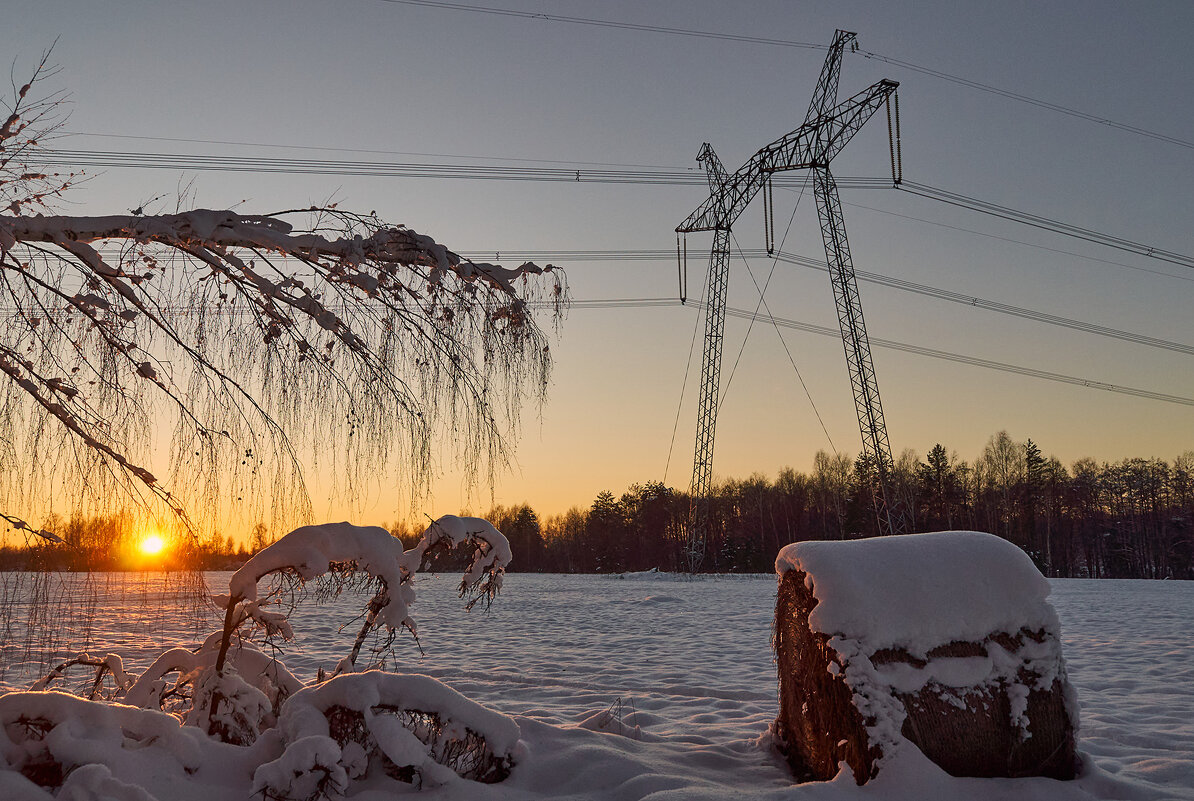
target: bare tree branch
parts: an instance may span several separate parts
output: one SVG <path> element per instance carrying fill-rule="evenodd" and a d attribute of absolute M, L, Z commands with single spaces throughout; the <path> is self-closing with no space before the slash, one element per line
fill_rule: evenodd
<path fill-rule="evenodd" d="M 44 174 L 24 166 L 45 135 L 60 125 L 62 97 L 32 98 L 31 86 L 51 72 L 45 53 L 27 84 L 16 87 L 0 132 L 0 375 L 0 505 L 25 508 L 41 498 L 148 499 L 211 531 L 232 520 L 268 520 L 277 529 L 309 520 L 308 473 L 315 469 L 344 497 L 361 486 L 402 488 L 417 498 L 438 468 L 432 445 L 438 437 L 450 438 L 473 480 L 507 463 L 523 403 L 544 398 L 550 364 L 546 338 L 528 312 L 527 300 L 545 295 L 561 308 L 567 294 L 562 272 L 528 263 L 512 268 L 469 262 L 425 235 L 327 205 L 258 216 L 208 208 L 165 214 L 63 216 L 47 212 L 80 176 Z"/>

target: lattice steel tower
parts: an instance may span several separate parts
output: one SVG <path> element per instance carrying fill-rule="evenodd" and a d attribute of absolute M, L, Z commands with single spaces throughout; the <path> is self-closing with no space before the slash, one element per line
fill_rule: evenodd
<path fill-rule="evenodd" d="M 855 40 L 854 32 L 836 31 L 802 126 L 763 148 L 732 175 L 728 175 L 709 143 L 704 143 L 696 160 L 706 165 L 710 196 L 675 229 L 679 233 L 714 231 L 706 294 L 706 318 L 701 391 L 698 407 L 696 444 L 691 490 L 695 505 L 687 546 L 688 569 L 695 573 L 702 564 L 709 520 L 708 493 L 712 470 L 732 225 L 760 190 L 769 186 L 773 173 L 802 169 L 811 170 L 820 224 L 863 443 L 862 459 L 873 471 L 872 490 L 880 533 L 900 533 L 904 528 L 903 515 L 889 487 L 892 457 L 836 184 L 830 171 L 829 163 L 896 89 L 899 83 L 884 79 L 844 101 L 837 101 L 841 62 L 845 48 Z"/>

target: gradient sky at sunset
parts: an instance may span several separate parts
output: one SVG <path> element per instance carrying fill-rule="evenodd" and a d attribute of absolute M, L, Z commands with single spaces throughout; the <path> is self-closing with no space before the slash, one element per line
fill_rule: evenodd
<path fill-rule="evenodd" d="M 70 137 L 55 144 L 70 149 L 498 165 L 622 165 L 700 170 L 693 157 L 707 140 L 731 170 L 802 121 L 824 50 L 506 16 L 377 0 L 207 0 L 203 2 L 7 0 L 0 44 L 20 80 L 55 38 L 56 86 L 71 94 Z M 900 82 L 904 178 L 1181 253 L 1194 254 L 1191 189 L 1194 184 L 1193 5 L 1185 2 L 677 2 L 487 0 L 488 7 L 824 45 L 837 27 L 856 31 L 861 49 L 1185 141 L 1173 143 L 1087 121 L 855 54 L 845 56 L 840 84 L 843 98 L 886 76 Z M 458 252 L 674 249 L 674 227 L 705 198 L 704 187 L 491 181 L 112 168 L 72 192 L 68 214 L 130 211 L 193 180 L 194 204 L 261 212 L 334 200 L 426 233 Z M 555 374 L 548 405 L 526 410 L 516 469 L 496 483 L 493 499 L 553 513 L 632 483 L 660 479 L 685 489 L 690 478 L 700 342 L 693 353 L 674 445 L 672 439 L 698 313 L 671 306 L 572 310 L 554 342 Z M 858 270 L 1194 346 L 1194 271 L 968 212 L 890 189 L 843 189 L 846 224 Z M 875 347 L 875 361 L 893 449 L 925 452 L 939 441 L 969 460 L 1001 428 L 1063 460 L 1174 456 L 1194 447 L 1194 407 L 1056 383 Z M 748 322 L 727 320 L 723 386 L 732 373 L 719 420 L 715 473 L 723 477 L 809 468 L 819 448 L 858 452 L 859 438 L 840 341 L 786 328 L 782 334 L 828 432 L 827 438 L 770 322 L 756 322 L 735 369 Z M 1194 399 L 1194 358 L 865 283 L 860 286 L 870 336 L 1123 386 Z M 675 297 L 675 261 L 574 261 L 561 258 L 575 300 Z M 765 295 L 773 315 L 836 328 L 830 284 L 825 273 L 780 263 Z M 776 229 L 787 252 L 823 258 L 811 189 L 776 192 Z M 888 176 L 887 124 L 879 113 L 833 163 L 836 176 Z M 488 489 L 468 492 L 447 465 L 427 513 L 489 506 Z M 366 523 L 419 513 L 378 489 L 351 515 Z M 753 310 L 759 298 L 742 259 L 734 258 L 728 305 Z M 757 200 L 734 227 L 741 248 L 762 246 L 762 208 Z M 710 237 L 689 236 L 690 294 L 699 295 Z M 773 265 L 761 257 L 749 264 L 761 284 Z M 316 498 L 317 515 L 348 515 Z M 173 210 L 170 196 L 145 209 Z"/>

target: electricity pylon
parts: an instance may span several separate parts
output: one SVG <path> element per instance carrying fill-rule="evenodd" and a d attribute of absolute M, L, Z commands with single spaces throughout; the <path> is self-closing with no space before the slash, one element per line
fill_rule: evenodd
<path fill-rule="evenodd" d="M 903 516 L 888 484 L 893 463 L 836 184 L 830 171 L 830 162 L 896 89 L 899 83 L 884 79 L 844 101 L 836 101 L 844 48 L 854 42 L 855 33 L 838 30 L 830 47 L 802 126 L 763 148 L 732 175 L 728 175 L 709 143 L 704 144 L 697 158 L 706 167 L 710 196 L 676 228 L 678 234 L 710 230 L 714 232 L 706 294 L 706 319 L 701 392 L 698 408 L 696 444 L 691 491 L 695 505 L 687 546 L 688 568 L 695 573 L 702 563 L 709 519 L 708 499 L 715 437 L 731 233 L 731 226 L 763 187 L 769 188 L 773 173 L 802 169 L 811 170 L 821 230 L 837 308 L 839 322 L 863 443 L 863 460 L 874 472 L 872 490 L 880 534 L 902 533 L 904 526 Z"/>

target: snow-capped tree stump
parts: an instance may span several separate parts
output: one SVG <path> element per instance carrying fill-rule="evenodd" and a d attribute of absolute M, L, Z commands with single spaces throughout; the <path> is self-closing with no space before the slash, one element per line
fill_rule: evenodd
<path fill-rule="evenodd" d="M 779 673 L 780 710 L 774 730 L 795 775 L 802 780 L 829 780 L 847 763 L 859 785 L 869 781 L 901 749 L 913 744 L 947 773 L 956 776 L 993 777 L 1043 776 L 1065 780 L 1075 777 L 1076 696 L 1065 674 L 1056 613 L 1047 601 L 1049 585 L 1022 550 L 993 535 L 974 532 L 941 532 L 853 541 L 796 543 L 783 548 L 775 562 L 779 581 L 774 637 Z"/>

